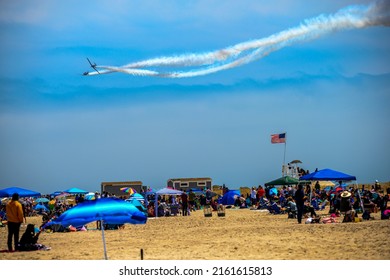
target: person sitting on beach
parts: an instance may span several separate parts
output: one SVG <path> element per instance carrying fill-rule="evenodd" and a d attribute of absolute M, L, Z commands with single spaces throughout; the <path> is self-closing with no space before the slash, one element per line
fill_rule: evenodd
<path fill-rule="evenodd" d="M 295 202 L 292 197 L 289 197 L 287 200 L 286 212 L 288 213 L 288 218 L 295 218 L 297 214 L 297 206 Z"/>
<path fill-rule="evenodd" d="M 310 213 L 310 217 L 315 218 L 313 217 L 317 217 L 317 215 L 313 206 L 307 201 L 305 201 L 303 209 L 303 215 L 308 215 L 306 214 Z"/>
<path fill-rule="evenodd" d="M 247 201 L 243 195 L 242 194 L 239 198 L 240 203 L 239 207 L 242 208 L 246 208 L 248 207 L 247 202 Z"/>
<path fill-rule="evenodd" d="M 277 204 L 275 201 L 270 201 L 270 202 L 267 208 L 271 214 L 282 214 L 284 212 L 282 208 L 278 205 Z"/>
<path fill-rule="evenodd" d="M 376 206 L 374 202 L 372 202 L 370 195 L 370 191 L 365 191 L 362 197 L 364 208 L 368 210 L 372 213 L 374 213 L 376 210 Z"/>
<path fill-rule="evenodd" d="M 18 248 L 19 251 L 27 251 L 42 250 L 46 250 L 51 249 L 41 244 L 37 244 L 38 240 L 41 230 L 37 233 L 35 233 L 35 225 L 33 224 L 28 224 L 26 230 L 22 236 L 19 243 Z"/>
<path fill-rule="evenodd" d="M 154 203 L 149 203 L 148 207 L 147 208 L 148 217 L 154 217 L 155 215 L 155 210 Z"/>

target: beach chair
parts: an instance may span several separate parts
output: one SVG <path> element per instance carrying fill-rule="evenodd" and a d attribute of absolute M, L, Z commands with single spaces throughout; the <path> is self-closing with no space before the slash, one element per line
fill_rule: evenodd
<path fill-rule="evenodd" d="M 320 209 L 318 210 L 324 210 L 326 206 L 328 201 L 325 199 L 321 204 L 319 207 Z"/>
<path fill-rule="evenodd" d="M 259 201 L 259 205 L 258 209 L 267 209 L 268 205 L 268 203 L 262 196 L 262 199 L 261 197 Z"/>
<path fill-rule="evenodd" d="M 311 204 L 315 210 L 318 210 L 316 211 L 320 210 L 320 208 L 318 204 L 318 200 L 315 198 L 311 200 Z"/>

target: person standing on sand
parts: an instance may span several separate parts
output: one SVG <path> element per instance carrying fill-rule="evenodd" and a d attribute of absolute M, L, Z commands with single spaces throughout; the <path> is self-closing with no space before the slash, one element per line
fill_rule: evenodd
<path fill-rule="evenodd" d="M 187 216 L 188 212 L 188 197 L 185 191 L 183 191 L 181 195 L 182 205 L 182 212 L 183 216 Z"/>
<path fill-rule="evenodd" d="M 297 218 L 299 225 L 302 221 L 303 210 L 304 208 L 305 194 L 303 188 L 303 187 L 300 183 L 298 186 L 297 192 L 296 190 L 294 198 L 296 203 L 297 209 Z"/>
<path fill-rule="evenodd" d="M 24 218 L 22 205 L 21 204 L 18 200 L 19 200 L 19 195 L 15 192 L 12 197 L 12 199 L 6 206 L 7 223 L 8 229 L 8 238 L 7 243 L 8 247 L 8 251 L 11 252 L 13 251 L 12 242 L 12 238 L 14 238 L 14 246 L 15 250 L 17 249 L 19 241 L 19 233 L 20 227 L 23 222 Z"/>

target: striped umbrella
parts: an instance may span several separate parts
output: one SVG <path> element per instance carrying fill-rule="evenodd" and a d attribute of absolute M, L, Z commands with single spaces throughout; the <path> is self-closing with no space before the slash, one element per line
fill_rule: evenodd
<path fill-rule="evenodd" d="M 129 194 L 130 196 L 138 192 L 135 191 L 137 190 L 132 189 L 134 188 L 128 187 L 124 187 L 119 189 L 124 192 Z"/>

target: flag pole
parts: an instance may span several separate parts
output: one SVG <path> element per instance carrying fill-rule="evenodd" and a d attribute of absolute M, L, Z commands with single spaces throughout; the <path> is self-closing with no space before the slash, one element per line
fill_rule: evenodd
<path fill-rule="evenodd" d="M 286 151 L 286 142 L 287 144 L 286 137 L 286 132 L 285 135 L 285 139 L 284 143 L 285 145 L 284 150 L 284 154 L 283 165 L 285 165 Z"/>

